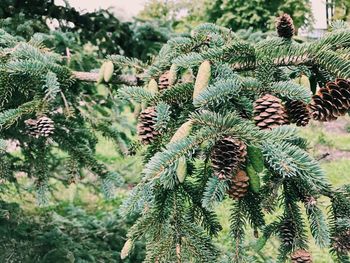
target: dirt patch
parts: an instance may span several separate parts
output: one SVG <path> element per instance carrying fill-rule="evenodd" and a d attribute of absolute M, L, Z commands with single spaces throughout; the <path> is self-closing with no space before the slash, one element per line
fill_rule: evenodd
<path fill-rule="evenodd" d="M 319 145 L 316 147 L 316 151 L 319 153 L 314 157 L 317 159 L 321 159 L 324 161 L 332 161 L 342 159 L 349 159 L 350 161 L 350 151 L 348 151 L 340 150 L 325 146 Z"/>
<path fill-rule="evenodd" d="M 336 121 L 326 122 L 321 125 L 323 126 L 325 131 L 329 133 L 344 134 L 349 134 L 349 132 L 348 130 L 350 126 L 350 118 L 347 116 L 339 118 Z"/>

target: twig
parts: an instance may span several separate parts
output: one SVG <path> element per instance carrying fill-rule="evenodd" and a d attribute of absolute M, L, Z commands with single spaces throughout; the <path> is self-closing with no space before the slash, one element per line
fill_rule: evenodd
<path fill-rule="evenodd" d="M 324 159 L 330 155 L 330 153 L 324 153 L 324 154 L 317 158 L 316 160 L 319 161 L 323 159 Z"/>

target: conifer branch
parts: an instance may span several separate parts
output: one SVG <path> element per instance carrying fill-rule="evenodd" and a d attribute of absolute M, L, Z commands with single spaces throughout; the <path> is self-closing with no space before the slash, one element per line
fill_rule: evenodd
<path fill-rule="evenodd" d="M 88 72 L 74 71 L 73 70 L 72 75 L 74 79 L 86 82 L 97 82 L 97 81 L 99 77 L 99 73 L 97 72 Z M 117 78 L 116 82 L 119 84 L 124 84 L 130 86 L 134 86 L 138 85 L 139 81 L 139 80 L 136 75 L 119 75 Z"/>

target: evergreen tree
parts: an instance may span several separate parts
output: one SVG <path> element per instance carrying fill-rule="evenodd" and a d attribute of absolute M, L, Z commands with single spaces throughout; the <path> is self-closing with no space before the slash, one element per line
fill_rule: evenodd
<path fill-rule="evenodd" d="M 102 189 L 107 196 L 112 196 L 114 187 L 122 182 L 122 178 L 114 171 L 108 171 L 106 166 L 95 159 L 95 149 L 97 141 L 96 131 L 114 140 L 120 151 L 126 153 L 131 128 L 119 113 L 122 107 L 111 93 L 108 82 L 120 83 L 127 81 L 132 83 L 136 80 L 113 76 L 113 64 L 108 63 L 105 73 L 102 79 L 106 84 L 102 92 L 97 92 L 97 87 L 86 82 L 88 79 L 84 73 L 74 72 L 66 66 L 66 59 L 44 47 L 42 43 L 43 38 L 41 34 L 34 35 L 30 42 L 23 42 L 1 30 L 0 57 L 1 55 L 0 86 L 0 136 L 1 142 L 0 179 L 15 182 L 17 172 L 23 172 L 33 179 L 38 193 L 39 203 L 45 202 L 50 178 L 54 177 L 63 180 L 66 184 L 77 181 L 83 176 L 82 169 L 86 168 L 101 179 Z M 6 151 L 8 142 L 15 144 L 20 152 L 14 151 Z"/>
<path fill-rule="evenodd" d="M 293 262 L 310 262 L 311 255 L 308 251 L 307 224 L 317 244 L 321 247 L 329 247 L 339 262 L 349 262 L 350 210 L 350 188 L 348 184 L 336 190 L 330 185 L 318 163 L 307 152 L 307 142 L 299 136 L 293 123 L 299 126 L 307 125 L 310 119 L 321 121 L 331 121 L 348 112 L 350 105 L 350 63 L 348 55 L 350 44 L 350 31 L 345 24 L 337 23 L 331 32 L 318 41 L 299 44 L 287 32 L 295 32 L 290 18 L 278 21 L 277 28 L 287 29 L 280 36 L 253 43 L 243 41 L 231 30 L 211 24 L 203 24 L 192 31 L 191 36 L 173 38 L 161 49 L 157 58 L 148 67 L 138 60 L 116 55 L 108 56 L 99 73 L 74 72 L 62 63 L 62 57 L 44 48 L 40 38 L 34 37 L 28 42 L 22 42 L 1 30 L 0 103 L 0 178 L 16 182 L 15 172 L 24 172 L 35 180 L 39 196 L 43 197 L 55 164 L 57 150 L 64 151 L 68 156 L 69 171 L 75 176 L 83 166 L 101 177 L 103 188 L 108 195 L 119 182 L 119 176 L 94 159 L 94 151 L 97 139 L 93 132 L 97 130 L 115 139 L 124 138 L 121 127 L 116 127 L 112 115 L 118 101 L 114 92 L 120 97 L 140 103 L 143 107 L 137 128 L 141 143 L 146 145 L 143 178 L 124 203 L 123 214 L 139 214 L 139 219 L 130 230 L 120 257 L 126 258 L 137 239 L 146 238 L 146 262 L 217 262 L 220 253 L 211 240 L 220 232 L 221 227 L 214 209 L 217 203 L 229 198 L 233 262 L 254 262 L 244 243 L 247 225 L 251 226 L 259 237 L 256 250 L 261 250 L 272 234 L 281 239 L 278 261 L 283 262 L 290 256 Z M 110 84 L 107 97 L 97 97 L 94 86 L 84 83 L 96 80 Z M 300 74 L 308 75 L 314 94 L 292 80 Z M 330 198 L 329 223 L 317 201 L 321 197 Z M 8 140 L 16 141 L 21 150 L 21 156 L 8 152 L 5 145 Z M 267 224 L 265 218 L 267 213 L 276 214 L 273 223 Z M 307 215 L 308 224 L 303 220 L 302 205 Z M 125 72 L 131 72 L 135 76 L 124 76 Z M 119 89 L 121 83 L 128 85 Z"/>
<path fill-rule="evenodd" d="M 350 46 L 350 30 L 344 23 L 335 24 L 332 31 L 319 40 L 309 43 L 298 43 L 293 39 L 294 25 L 290 16 L 282 16 L 277 22 L 277 28 L 280 37 L 272 37 L 257 43 L 246 42 L 228 29 L 211 24 L 204 24 L 191 31 L 191 37 L 173 38 L 163 47 L 154 63 L 147 67 L 140 76 L 145 84 L 141 86 L 127 86 L 118 90 L 121 97 L 141 103 L 145 106 L 139 117 L 138 131 L 141 142 L 147 146 L 142 181 L 135 187 L 123 206 L 123 214 L 140 214 L 139 219 L 129 232 L 125 248 L 129 249 L 136 240 L 146 237 L 146 262 L 219 262 L 219 252 L 211 240 L 222 230 L 215 211 L 215 206 L 226 198 L 230 198 L 228 213 L 230 217 L 232 243 L 231 262 L 255 262 L 254 254 L 261 250 L 271 236 L 277 236 L 281 240 L 277 262 L 285 262 L 289 256 L 292 262 L 312 262 L 312 256 L 308 250 L 308 227 L 318 247 L 328 247 L 339 262 L 349 262 L 350 203 L 349 185 L 336 189 L 330 185 L 318 162 L 307 153 L 307 142 L 299 136 L 297 126 L 306 126 L 311 118 L 318 121 L 331 121 L 348 112 L 350 107 L 350 79 L 350 62 L 347 54 Z M 248 225 L 252 228 L 258 238 L 254 249 L 247 247 L 244 242 Z M 308 76 L 314 93 L 292 80 L 301 74 Z M 331 203 L 328 220 L 317 202 L 320 197 L 327 197 Z M 270 223 L 266 222 L 266 214 L 271 214 L 275 219 Z M 117 64 L 120 58 L 111 56 L 111 60 Z M 307 216 L 307 222 L 303 215 L 304 211 Z"/>

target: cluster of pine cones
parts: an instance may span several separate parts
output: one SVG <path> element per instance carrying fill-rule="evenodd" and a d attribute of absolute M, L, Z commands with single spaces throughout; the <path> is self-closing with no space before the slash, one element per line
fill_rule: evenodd
<path fill-rule="evenodd" d="M 293 123 L 299 126 L 306 126 L 311 118 L 320 121 L 327 121 L 336 120 L 338 117 L 346 114 L 350 108 L 350 81 L 342 79 L 338 79 L 334 82 L 328 82 L 325 87 L 318 90 L 317 94 L 312 97 L 311 103 L 307 104 L 301 101 L 287 101 L 284 105 L 280 99 L 270 94 L 266 94 L 254 102 L 254 120 L 257 126 L 262 129 L 271 129 L 277 126 Z"/>
<path fill-rule="evenodd" d="M 51 136 L 54 132 L 54 121 L 48 117 L 47 116 L 43 116 L 37 119 L 29 119 L 25 121 L 25 124 L 29 135 L 34 137 L 36 138 L 43 137 L 47 137 Z"/>
<path fill-rule="evenodd" d="M 155 140 L 160 133 L 160 132 L 155 129 L 155 125 L 157 116 L 156 107 L 151 106 L 145 109 L 141 112 L 139 116 L 139 120 L 137 128 L 137 132 L 140 139 L 143 144 L 149 144 Z M 157 83 L 157 89 L 161 92 L 167 89 L 177 82 L 178 83 L 193 82 L 191 76 L 184 76 L 180 79 L 176 80 L 172 74 L 171 70 L 168 70 L 159 76 Z"/>
<path fill-rule="evenodd" d="M 153 142 L 157 137 L 157 136 L 161 134 L 157 131 L 155 127 L 156 121 L 157 116 L 156 107 L 152 106 L 148 107 L 141 112 L 138 119 L 139 119 L 137 127 L 137 132 L 140 139 L 143 144 L 149 144 Z M 171 82 L 170 77 L 171 79 L 171 74 L 169 70 L 168 70 L 161 75 L 158 80 L 158 87 L 159 91 L 161 91 L 165 90 L 171 86 Z"/>

